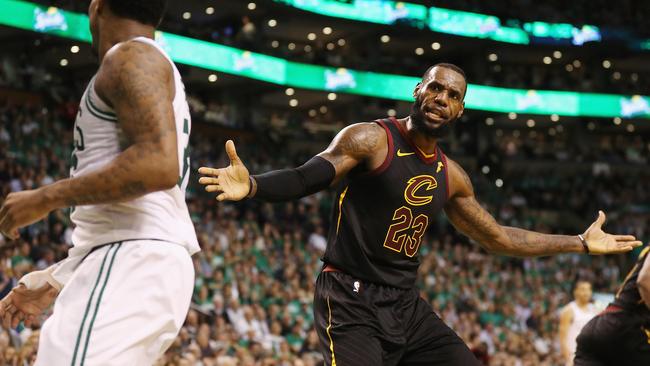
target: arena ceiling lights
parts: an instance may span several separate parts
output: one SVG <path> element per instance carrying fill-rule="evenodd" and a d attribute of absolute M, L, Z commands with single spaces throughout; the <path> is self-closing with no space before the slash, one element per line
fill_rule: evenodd
<path fill-rule="evenodd" d="M 357 71 L 343 68 L 338 69 L 288 61 L 280 58 L 260 54 L 164 32 L 157 32 L 156 39 L 176 62 L 286 86 L 333 92 L 348 93 L 395 100 L 412 101 L 412 90 L 420 78 L 406 76 Z M 466 108 L 497 112 L 550 115 L 606 117 L 630 117 L 650 118 L 650 97 L 556 91 L 545 91 L 514 89 L 468 84 Z M 0 0 L 0 24 L 86 42 L 91 40 L 87 16 L 54 8 L 49 8 L 18 0 Z"/>

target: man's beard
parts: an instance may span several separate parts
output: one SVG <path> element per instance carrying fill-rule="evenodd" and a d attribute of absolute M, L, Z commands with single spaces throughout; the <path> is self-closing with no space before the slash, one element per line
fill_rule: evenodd
<path fill-rule="evenodd" d="M 412 105 L 411 111 L 410 118 L 413 124 L 414 129 L 419 132 L 430 137 L 439 138 L 443 138 L 449 135 L 451 131 L 452 120 L 436 128 L 429 127 L 426 123 L 424 114 L 421 109 L 422 105 L 422 101 L 416 100 Z"/>

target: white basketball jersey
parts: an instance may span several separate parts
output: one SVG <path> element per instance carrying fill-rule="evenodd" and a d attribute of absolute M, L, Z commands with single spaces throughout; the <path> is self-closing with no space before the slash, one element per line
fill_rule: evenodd
<path fill-rule="evenodd" d="M 162 240 L 183 245 L 191 255 L 200 250 L 194 228 L 185 201 L 185 192 L 189 179 L 190 171 L 188 146 L 191 122 L 184 86 L 177 68 L 165 52 L 154 40 L 142 36 L 132 40 L 149 44 L 159 50 L 170 62 L 174 71 L 175 93 L 173 104 L 177 137 L 177 148 L 179 163 L 178 184 L 171 189 L 147 194 L 131 201 L 113 204 L 87 205 L 72 208 L 71 218 L 75 225 L 72 238 L 74 246 L 72 251 L 82 253 L 98 245 L 125 240 L 142 239 Z M 125 142 L 114 110 L 101 100 L 95 92 L 93 77 L 86 89 L 81 101 L 74 128 L 74 140 L 75 148 L 72 155 L 71 177 L 87 174 L 105 166 L 124 150 Z M 154 160 L 149 164 L 157 164 Z"/>
<path fill-rule="evenodd" d="M 573 318 L 568 330 L 567 337 L 567 345 L 571 353 L 574 354 L 577 346 L 576 340 L 579 334 L 582 329 L 592 318 L 598 314 L 598 311 L 596 307 L 593 303 L 589 303 L 584 309 L 580 308 L 574 300 L 568 305 L 572 310 L 573 314 Z"/>

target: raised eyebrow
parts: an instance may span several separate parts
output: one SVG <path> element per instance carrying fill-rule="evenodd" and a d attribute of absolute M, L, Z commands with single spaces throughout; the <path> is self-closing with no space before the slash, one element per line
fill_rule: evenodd
<path fill-rule="evenodd" d="M 435 80 L 431 80 L 431 81 L 427 83 L 427 88 L 429 88 L 433 86 L 444 86 L 441 83 Z"/>
<path fill-rule="evenodd" d="M 444 88 L 449 90 L 456 95 L 461 96 L 462 94 L 459 89 L 445 85 L 435 80 L 431 80 L 427 85 L 427 87 L 436 86 L 440 86 Z"/>
<path fill-rule="evenodd" d="M 460 90 L 457 89 L 452 87 L 447 88 L 455 95 L 456 95 L 460 96 L 461 94 Z"/>

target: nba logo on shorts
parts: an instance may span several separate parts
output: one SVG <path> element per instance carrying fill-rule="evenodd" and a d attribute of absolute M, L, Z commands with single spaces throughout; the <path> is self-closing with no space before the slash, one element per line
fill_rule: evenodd
<path fill-rule="evenodd" d="M 359 293 L 360 283 L 359 281 L 355 281 L 353 285 L 354 286 L 353 290 L 355 293 Z"/>

